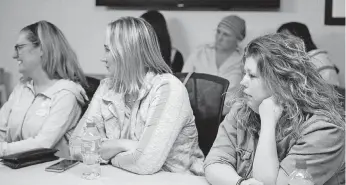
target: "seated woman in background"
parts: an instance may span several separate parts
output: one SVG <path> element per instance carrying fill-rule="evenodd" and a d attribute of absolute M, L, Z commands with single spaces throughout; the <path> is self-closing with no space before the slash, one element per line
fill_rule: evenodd
<path fill-rule="evenodd" d="M 232 109 L 220 126 L 218 134 L 213 146 L 205 161 L 205 172 L 207 180 L 214 185 L 226 185 L 266 184 L 287 185 L 288 177 L 295 168 L 295 161 L 300 160 L 306 161 L 308 172 L 312 175 L 314 183 L 320 185 L 337 185 L 345 184 L 345 157 L 345 123 L 343 110 L 338 102 L 337 93 L 322 79 L 309 59 L 302 40 L 293 36 L 282 34 L 274 34 L 260 37 L 250 42 L 245 50 L 243 58 L 245 74 L 241 82 L 242 89 L 235 99 Z"/>
<path fill-rule="evenodd" d="M 141 19 L 142 18 L 148 22 L 153 28 L 156 34 L 157 35 L 161 53 L 164 60 L 167 64 L 172 69 L 173 73 L 180 72 L 181 72 L 184 64 L 183 56 L 182 55 L 176 48 L 172 47 L 171 42 L 171 40 L 167 26 L 166 21 L 163 15 L 159 12 L 155 10 L 151 10 L 141 15 Z"/>
<path fill-rule="evenodd" d="M 225 102 L 228 102 L 232 94 L 234 94 L 234 90 L 238 87 L 242 76 L 241 54 L 241 50 L 239 47 L 239 43 L 245 38 L 246 30 L 245 21 L 241 18 L 235 15 L 231 15 L 222 19 L 217 28 L 216 38 L 214 44 L 208 44 L 201 47 L 196 50 L 190 55 L 185 64 L 182 71 L 185 72 L 191 72 L 204 73 L 222 77 L 228 80 L 230 83 L 228 90 L 228 94 Z M 224 106 L 223 115 L 227 114 L 231 108 L 228 106 Z"/>
<path fill-rule="evenodd" d="M 104 45 L 105 53 L 103 61 L 108 69 L 110 77 L 103 80 L 96 92 L 86 112 L 74 132 L 72 141 L 76 147 L 80 141 L 83 129 L 86 125 L 87 120 L 93 120 L 96 124 L 103 137 L 101 147 L 101 159 L 110 161 L 113 166 L 138 174 L 153 174 L 160 170 L 172 172 L 203 175 L 203 164 L 204 156 L 198 145 L 198 135 L 186 88 L 176 77 L 171 74 L 171 69 L 164 61 L 160 53 L 158 40 L 151 25 L 142 19 L 129 17 L 124 17 L 108 24 L 106 34 L 106 40 Z M 80 151 L 77 151 L 73 158 L 81 159 Z"/>
<path fill-rule="evenodd" d="M 324 80 L 325 80 L 330 84 L 339 86 L 340 85 L 338 77 L 338 69 L 330 60 L 326 51 L 318 49 L 314 43 L 310 34 L 308 27 L 304 24 L 296 22 L 289 22 L 280 26 L 278 30 L 276 31 L 279 33 L 287 33 L 293 35 L 302 39 L 305 45 L 305 47 L 306 51 L 311 58 L 311 62 L 316 66 L 318 71 Z"/>
<path fill-rule="evenodd" d="M 81 116 L 81 108 L 87 99 L 85 92 L 82 86 L 86 85 L 85 77 L 79 65 L 76 55 L 61 31 L 54 25 L 45 21 L 40 21 L 25 27 L 21 30 L 15 48 L 13 58 L 17 60 L 19 71 L 23 76 L 19 84 L 15 87 L 8 100 L 0 111 L 0 156 L 26 151 L 39 148 L 55 148 L 59 150 L 56 154 L 60 157 L 69 157 L 69 152 L 68 141 L 73 130 Z"/>

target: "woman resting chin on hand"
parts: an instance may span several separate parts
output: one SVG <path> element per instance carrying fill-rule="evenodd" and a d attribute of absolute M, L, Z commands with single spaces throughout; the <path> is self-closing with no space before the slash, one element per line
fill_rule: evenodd
<path fill-rule="evenodd" d="M 345 183 L 344 171 L 345 167 L 345 142 L 343 138 L 345 133 L 344 122 L 344 110 L 339 104 L 336 91 L 323 80 L 309 60 L 308 55 L 305 50 L 303 41 L 297 37 L 281 34 L 272 34 L 257 38 L 250 42 L 246 48 L 243 58 L 245 75 L 240 83 L 242 89 L 233 101 L 232 109 L 220 126 L 217 137 L 211 150 L 206 158 L 204 166 L 207 180 L 214 185 L 246 185 L 250 184 L 281 185 L 287 185 L 289 175 L 294 171 L 296 160 L 304 160 L 307 164 L 307 170 L 312 176 L 315 184 L 332 185 L 340 185 Z"/>

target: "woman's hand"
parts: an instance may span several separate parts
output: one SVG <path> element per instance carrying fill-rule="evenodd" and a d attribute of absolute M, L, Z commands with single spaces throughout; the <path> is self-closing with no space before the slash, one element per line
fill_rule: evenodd
<path fill-rule="evenodd" d="M 283 109 L 277 102 L 274 97 L 270 97 L 264 100 L 263 100 L 259 107 L 259 112 L 261 119 L 261 127 L 260 134 L 255 154 L 253 165 L 253 172 L 252 174 L 254 178 L 258 180 L 264 184 L 275 184 L 277 177 L 279 167 L 279 163 L 277 154 L 276 137 L 276 126 L 278 121 L 281 116 Z M 255 184 L 258 182 L 252 182 Z"/>
<path fill-rule="evenodd" d="M 138 146 L 138 142 L 140 141 L 129 140 L 125 139 L 122 139 L 118 141 L 122 144 L 123 149 L 124 147 L 124 152 L 135 150 Z"/>
<path fill-rule="evenodd" d="M 243 181 L 242 182 L 240 185 L 263 185 L 265 184 L 253 178 L 251 178 Z"/>
<path fill-rule="evenodd" d="M 279 105 L 273 96 L 272 96 L 268 98 L 264 100 L 263 100 L 259 107 L 259 112 L 261 119 L 261 127 L 266 126 L 270 126 L 275 128 L 278 121 L 281 116 L 283 109 L 281 105 Z"/>
<path fill-rule="evenodd" d="M 139 141 L 135 141 L 124 139 L 111 139 L 113 140 L 108 140 L 103 142 L 101 145 L 100 152 L 101 158 L 105 160 L 109 160 L 118 154 L 122 152 L 130 151 L 131 150 L 135 150 L 137 146 L 138 142 Z"/>
<path fill-rule="evenodd" d="M 107 140 L 103 142 L 102 142 L 100 150 L 100 154 L 102 159 L 107 160 L 111 159 L 112 158 L 116 155 L 121 152 L 117 148 L 116 150 L 118 144 L 116 140 L 114 139 L 110 140 Z"/>

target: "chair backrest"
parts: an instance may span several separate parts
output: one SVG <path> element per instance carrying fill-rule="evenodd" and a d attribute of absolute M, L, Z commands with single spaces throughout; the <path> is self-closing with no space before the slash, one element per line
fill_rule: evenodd
<path fill-rule="evenodd" d="M 86 76 L 86 81 L 87 79 L 88 86 L 85 90 L 87 95 L 89 99 L 90 100 L 91 100 L 98 87 L 100 83 L 100 80 L 96 78 L 88 76 Z"/>
<path fill-rule="evenodd" d="M 3 68 L 0 68 L 0 84 L 4 84 L 4 83 L 5 79 L 4 81 L 5 77 L 5 73 Z"/>
<path fill-rule="evenodd" d="M 338 86 L 334 86 L 335 90 L 342 96 L 338 98 L 340 99 L 339 100 L 342 105 L 342 106 L 344 109 L 345 111 L 345 88 Z"/>
<path fill-rule="evenodd" d="M 225 95 L 227 91 L 229 85 L 229 81 L 223 78 L 217 76 L 206 74 L 197 73 L 193 73 L 188 80 L 185 85 L 187 89 L 189 96 L 190 102 L 195 118 L 196 125 L 198 132 L 199 141 L 199 145 L 205 156 L 209 153 L 209 151 L 212 146 L 217 134 L 219 125 L 221 121 L 222 113 L 225 99 Z M 175 76 L 183 82 L 188 74 L 189 73 L 175 73 Z"/>
<path fill-rule="evenodd" d="M 88 98 L 90 102 L 92 98 L 98 87 L 100 83 L 100 80 L 96 78 L 88 76 L 86 76 L 87 84 L 88 82 L 88 87 L 85 88 L 86 93 L 88 97 Z M 88 107 L 88 104 L 86 105 L 82 108 L 82 116 L 83 116 Z"/>

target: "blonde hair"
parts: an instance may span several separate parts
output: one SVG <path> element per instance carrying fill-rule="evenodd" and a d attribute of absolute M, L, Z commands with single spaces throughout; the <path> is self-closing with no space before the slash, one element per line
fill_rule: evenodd
<path fill-rule="evenodd" d="M 152 72 L 156 74 L 169 73 L 173 73 L 162 57 L 157 37 L 151 25 L 141 18 L 127 17 L 123 17 L 108 24 L 106 34 L 106 42 L 115 61 L 115 71 L 112 75 L 112 82 L 109 86 L 117 92 L 124 93 L 129 93 L 129 94 L 138 92 L 142 84 L 147 73 Z"/>
<path fill-rule="evenodd" d="M 308 119 L 309 115 L 321 115 L 325 117 L 332 123 L 344 129 L 344 111 L 338 99 L 339 95 L 333 87 L 325 82 L 310 61 L 308 54 L 306 53 L 304 44 L 302 40 L 294 36 L 282 34 L 271 34 L 256 38 L 249 43 L 245 50 L 243 58 L 243 63 L 247 58 L 251 57 L 258 61 L 257 68 L 261 77 L 264 81 L 265 86 L 268 88 L 274 97 L 284 108 L 283 113 L 276 127 L 277 139 L 279 139 L 293 133 L 299 134 L 302 124 Z M 242 103 L 235 116 L 236 120 L 245 128 L 254 133 L 258 132 L 260 128 L 260 121 L 259 117 L 246 103 L 244 99 L 244 95 L 241 89 L 232 103 Z"/>
<path fill-rule="evenodd" d="M 43 53 L 42 60 L 42 68 L 47 74 L 50 79 L 67 79 L 81 84 L 82 86 L 86 87 L 87 85 L 86 79 L 78 61 L 77 56 L 71 47 L 61 30 L 51 23 L 46 21 L 40 21 L 33 24 L 27 26 L 22 29 L 21 32 L 25 33 L 28 40 L 33 43 L 36 47 L 40 46 Z"/>

